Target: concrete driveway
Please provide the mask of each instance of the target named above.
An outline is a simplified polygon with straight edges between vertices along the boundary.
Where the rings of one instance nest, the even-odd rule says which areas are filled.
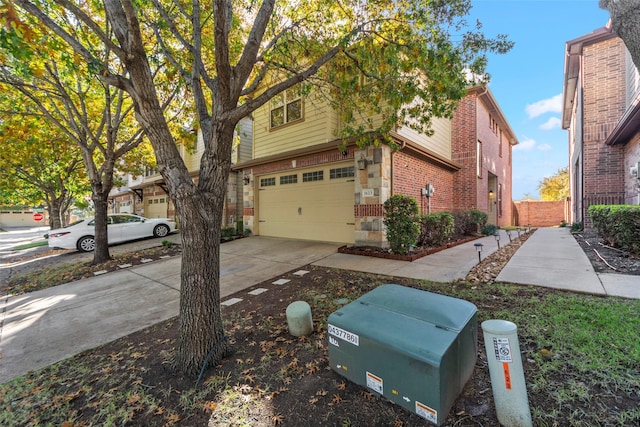
[[[4,296],[0,304],[0,382],[4,382],[33,370],[38,369],[144,328],[177,315],[179,307],[180,273],[181,258],[176,257],[18,296]],[[257,236],[221,244],[221,293],[223,297],[300,267],[320,260],[336,252],[339,244],[298,241]]]

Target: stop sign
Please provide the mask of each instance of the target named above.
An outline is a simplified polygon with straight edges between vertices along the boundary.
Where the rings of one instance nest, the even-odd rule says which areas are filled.
[[[44,215],[41,213],[34,213],[33,215],[33,219],[36,221],[42,221],[44,219]]]

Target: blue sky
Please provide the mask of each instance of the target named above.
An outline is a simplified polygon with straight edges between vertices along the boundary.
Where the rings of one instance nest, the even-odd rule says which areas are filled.
[[[491,78],[490,88],[520,143],[513,151],[513,200],[519,200],[528,195],[539,199],[538,183],[545,177],[553,175],[568,164],[568,134],[560,126],[564,63],[565,43],[606,25],[609,18],[608,12],[599,8],[596,0],[472,0],[473,7],[470,13],[470,23],[480,20],[485,34],[492,37],[500,33],[507,34],[516,45],[507,55],[490,56],[488,68]]]

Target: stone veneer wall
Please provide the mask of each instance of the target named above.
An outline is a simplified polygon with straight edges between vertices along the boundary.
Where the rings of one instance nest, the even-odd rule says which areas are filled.
[[[382,247],[388,247],[383,219],[384,211],[383,204],[391,195],[391,149],[386,144],[379,147],[368,147],[355,152],[356,161],[364,156],[368,163],[364,170],[359,170],[356,166],[356,176],[354,192],[355,240],[355,245],[366,245]]]

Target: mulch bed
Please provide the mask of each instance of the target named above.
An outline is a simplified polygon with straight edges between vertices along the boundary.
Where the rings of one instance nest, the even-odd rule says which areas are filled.
[[[448,244],[438,247],[424,247],[422,246],[414,247],[409,254],[392,254],[389,249],[382,248],[374,246],[350,246],[346,245],[338,248],[338,252],[341,253],[366,256],[388,259],[410,261],[414,261],[425,256],[433,254],[452,247],[478,239],[485,236],[460,236],[462,237],[453,238]]]

